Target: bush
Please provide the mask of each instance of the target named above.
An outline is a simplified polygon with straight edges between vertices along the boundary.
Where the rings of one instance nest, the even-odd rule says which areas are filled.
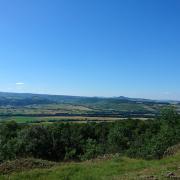
[[[0,174],[9,174],[13,172],[18,172],[26,170],[31,170],[37,168],[50,168],[56,165],[56,163],[48,161],[36,159],[30,158],[32,159],[19,159],[12,161],[8,161],[4,163],[0,164]]]
[[[101,146],[95,141],[97,140],[89,139],[86,141],[86,143],[84,147],[84,151],[83,155],[80,156],[81,160],[88,160],[96,158],[98,155],[102,155],[102,151]]]

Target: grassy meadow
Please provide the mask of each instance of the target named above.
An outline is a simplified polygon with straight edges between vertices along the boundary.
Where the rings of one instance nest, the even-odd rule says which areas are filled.
[[[124,180],[155,179],[161,180],[166,179],[176,179],[180,178],[180,153],[178,153],[171,157],[167,157],[161,160],[148,160],[150,161],[139,159],[131,159],[126,157],[114,156],[110,158],[92,160],[80,163],[74,163],[76,162],[68,163],[64,163],[58,164],[48,169],[35,169],[24,171],[14,172],[9,174],[1,175],[0,179],[5,180],[20,180],[18,179],[25,180],[29,179],[38,180],[83,180],[87,179],[88,180]],[[167,177],[170,174],[175,177]]]

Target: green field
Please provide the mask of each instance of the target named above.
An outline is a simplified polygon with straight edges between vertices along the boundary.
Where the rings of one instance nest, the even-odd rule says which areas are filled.
[[[18,123],[45,123],[62,122],[113,122],[118,121],[125,120],[128,118],[105,117],[92,117],[74,116],[57,116],[49,117],[51,116],[39,117],[28,117],[14,116],[10,116],[10,117],[0,118],[0,123],[10,121],[14,121]],[[143,120],[147,120],[147,118],[138,118],[139,119]],[[135,119],[137,119],[136,118],[132,118],[132,120]]]
[[[161,160],[153,160],[149,161],[138,159],[132,159],[124,157],[116,156],[110,158],[92,160],[90,161],[79,163],[67,163],[56,165],[49,169],[37,169],[29,170],[21,172],[15,172],[11,174],[5,175],[0,175],[0,179],[5,180],[26,180],[28,179],[39,180],[87,180],[116,180],[151,179],[156,179],[160,180],[166,179],[166,177],[170,172],[174,174],[174,179],[180,178],[180,153],[175,154],[177,155],[171,157],[165,158]]]

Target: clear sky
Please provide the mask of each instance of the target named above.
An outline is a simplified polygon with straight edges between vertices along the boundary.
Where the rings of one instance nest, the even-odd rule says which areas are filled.
[[[0,91],[44,93],[91,96],[119,96],[140,97],[156,99],[180,99],[180,0],[0,0]]]

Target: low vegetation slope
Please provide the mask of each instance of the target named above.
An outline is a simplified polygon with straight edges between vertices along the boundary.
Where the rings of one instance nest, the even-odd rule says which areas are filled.
[[[110,159],[98,159],[81,163],[71,163],[61,164],[48,169],[36,169],[28,171],[16,172],[10,174],[2,175],[1,174],[0,179],[4,180],[8,179],[17,180],[21,179],[22,180],[30,179],[37,180],[50,180],[48,179],[55,180],[86,180],[84,179],[91,180],[89,179],[96,180],[101,180],[99,179],[108,180],[116,180],[145,179],[180,179],[180,153],[178,152],[177,154],[170,157],[165,158],[161,160],[153,160],[149,161],[138,159],[131,159],[126,157],[114,156]]]

